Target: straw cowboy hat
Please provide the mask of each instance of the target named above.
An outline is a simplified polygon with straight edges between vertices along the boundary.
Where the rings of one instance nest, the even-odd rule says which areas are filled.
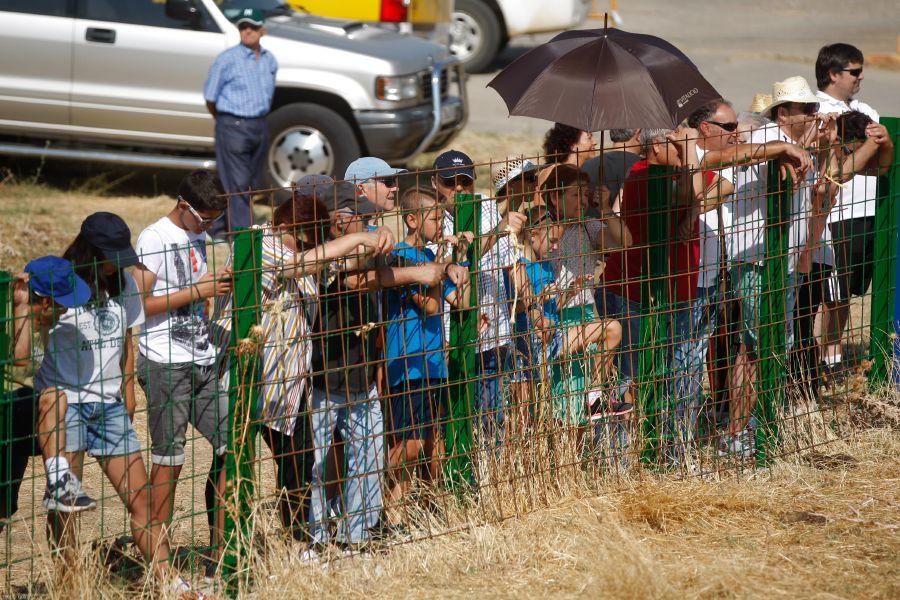
[[[773,98],[771,94],[761,93],[756,93],[753,98],[749,108],[749,112],[760,114],[771,104],[772,104]]]
[[[765,116],[771,117],[773,111],[776,107],[787,103],[818,104],[820,100],[812,91],[808,83],[804,77],[800,76],[794,76],[783,81],[774,83],[773,87],[772,102],[761,112]]]

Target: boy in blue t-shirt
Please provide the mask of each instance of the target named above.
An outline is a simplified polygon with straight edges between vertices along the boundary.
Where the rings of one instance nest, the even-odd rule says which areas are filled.
[[[388,289],[383,292],[384,311],[386,322],[386,349],[387,377],[390,390],[388,406],[388,463],[393,475],[389,495],[396,503],[409,488],[413,470],[422,454],[425,458],[422,478],[427,481],[434,480],[440,472],[440,448],[439,421],[445,406],[448,374],[441,311],[445,299],[453,308],[466,307],[469,301],[468,268],[447,262],[444,283],[438,286],[413,285]],[[408,233],[390,254],[396,266],[414,266],[435,261],[435,254],[426,245],[437,243],[441,237],[445,208],[438,203],[433,191],[425,188],[413,188],[404,193],[400,203]],[[473,234],[464,233],[456,248],[458,256],[464,256]]]

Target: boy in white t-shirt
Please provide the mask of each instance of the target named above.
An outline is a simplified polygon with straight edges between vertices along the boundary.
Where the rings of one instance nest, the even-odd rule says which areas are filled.
[[[206,486],[206,505],[213,548],[220,547],[223,515],[217,498],[223,498],[225,484],[224,457],[228,436],[228,391],[219,382],[216,348],[209,338],[209,320],[206,302],[209,298],[230,293],[231,281],[228,271],[208,273],[205,232],[223,215],[226,201],[221,183],[211,171],[198,170],[189,174],[180,185],[176,204],[169,213],[143,230],[138,239],[137,250],[143,266],[136,272],[142,293],[146,317],[139,343],[138,378],[147,396],[151,442],[151,477],[153,516],[155,521],[165,523],[172,517],[175,488],[185,457],[185,434],[189,422],[210,442],[215,453]]]

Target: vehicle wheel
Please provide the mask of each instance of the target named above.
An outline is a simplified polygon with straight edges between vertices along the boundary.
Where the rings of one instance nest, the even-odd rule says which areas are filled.
[[[499,50],[502,38],[501,25],[497,16],[482,0],[456,0],[452,15],[450,31],[450,52],[464,62],[467,71],[476,73],[485,71],[491,63]]]
[[[360,155],[360,148],[351,125],[338,113],[321,105],[308,103],[296,103],[283,106],[272,112],[267,119],[270,138],[266,174],[269,183],[275,187],[289,187],[291,183],[309,174],[324,174],[341,178],[347,165]]]

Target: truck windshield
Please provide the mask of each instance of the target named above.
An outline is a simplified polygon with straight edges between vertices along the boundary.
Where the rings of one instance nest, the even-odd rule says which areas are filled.
[[[264,11],[269,16],[291,14],[296,11],[280,0],[216,0],[216,3],[223,12],[227,10],[236,9],[258,9]]]

